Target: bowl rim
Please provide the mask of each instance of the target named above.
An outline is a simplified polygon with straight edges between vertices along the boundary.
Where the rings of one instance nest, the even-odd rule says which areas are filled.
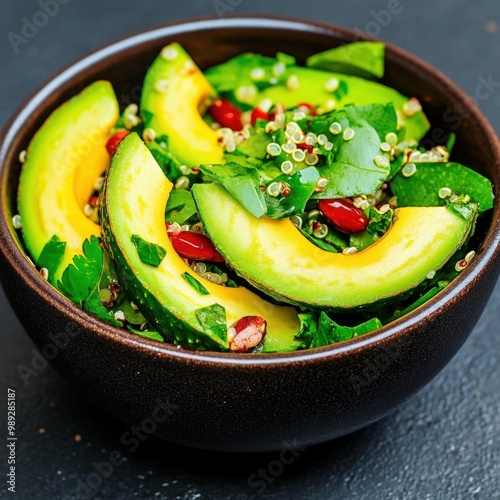
[[[492,222],[481,246],[482,251],[466,269],[438,294],[410,313],[372,332],[354,339],[324,347],[284,353],[249,354],[189,350],[167,343],[162,343],[142,337],[104,322],[78,307],[44,280],[15,242],[7,210],[7,170],[5,160],[15,134],[23,128],[24,123],[34,109],[68,80],[95,64],[125,50],[163,38],[195,31],[212,31],[221,28],[250,28],[309,32],[329,36],[340,36],[353,41],[362,40],[380,40],[359,32],[330,23],[313,20],[305,20],[283,16],[274,16],[249,14],[227,16],[221,19],[211,15],[180,20],[141,30],[110,42],[78,58],[50,76],[25,98],[8,120],[0,134],[0,197],[2,201],[0,223],[0,251],[25,284],[39,294],[62,314],[95,334],[127,347],[138,349],[144,353],[187,362],[201,362],[219,365],[252,366],[294,364],[342,357],[369,347],[389,344],[403,336],[410,335],[431,315],[446,305],[456,301],[478,278],[488,272],[488,266],[491,261],[500,257],[500,245],[499,186],[495,186],[496,197]],[[386,41],[386,57],[395,61],[411,63],[421,72],[432,75],[436,82],[442,85],[470,111],[470,119],[479,124],[484,133],[484,139],[494,153],[496,170],[500,170],[500,141],[488,120],[466,93],[441,72],[414,55]]]

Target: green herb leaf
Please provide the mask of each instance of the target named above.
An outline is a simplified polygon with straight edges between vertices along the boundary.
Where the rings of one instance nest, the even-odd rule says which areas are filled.
[[[198,309],[195,312],[197,318],[204,330],[221,341],[223,345],[227,345],[227,325],[225,308],[219,304],[215,303],[213,305]]]
[[[453,203],[449,203],[446,208],[465,220],[468,221],[477,214],[477,205],[470,203],[457,202]]]
[[[209,295],[209,293],[207,289],[195,278],[190,274],[186,272],[182,274],[182,276],[187,282],[189,284],[201,295]]]
[[[318,323],[318,313],[299,313],[298,316],[301,325],[299,330],[294,339],[302,343],[302,348],[306,349],[309,348],[316,334]]]
[[[83,255],[76,255],[73,260],[73,263],[68,266],[64,272],[58,286],[65,296],[81,306],[96,288],[99,282],[103,266],[103,250],[100,245],[100,239],[92,235],[89,241],[87,238],[83,244]]]
[[[331,319],[329,317],[326,313],[321,312],[316,333],[310,347],[320,347],[325,346],[354,338],[356,336],[362,335],[381,327],[383,325],[378,318],[373,318],[355,327],[341,326]]]
[[[369,42],[368,41],[351,43],[322,52],[309,57],[306,61],[306,66],[312,68],[320,69],[360,76],[365,78],[373,76],[382,78],[384,74],[385,50],[385,44],[381,42]]]
[[[223,165],[204,165],[200,166],[200,170],[207,176],[220,182],[235,199],[248,211],[256,217],[260,217],[265,214],[267,209],[264,197],[260,189],[259,180],[259,174],[256,168],[246,167],[234,162],[230,162]]]
[[[129,331],[140,336],[153,340],[164,342],[163,338],[158,332],[154,331],[144,331],[137,329],[133,328],[132,326],[128,325],[128,327]]]
[[[145,142],[156,161],[161,168],[167,178],[173,182],[180,176],[182,175],[180,168],[180,162],[168,151],[168,138],[165,134],[161,136],[156,137],[154,141]]]
[[[277,197],[272,197],[265,193],[265,199],[267,206],[267,215],[272,218],[277,219],[283,219],[302,212],[311,196],[314,192],[319,176],[318,168],[312,167],[307,167],[296,172],[290,175],[283,174],[273,179],[272,182],[285,182],[290,188],[291,193],[288,197],[281,194]]]
[[[399,318],[405,315],[414,310],[425,303],[433,297],[448,285],[449,281],[440,281],[437,285],[433,287],[420,297],[411,304],[402,310],[395,313],[387,322],[388,323],[394,321]]]
[[[438,193],[441,188],[447,187],[454,193],[458,194],[469,195],[471,203],[477,203],[480,213],[493,208],[493,194],[491,182],[484,176],[460,164],[451,162],[445,163],[432,163],[417,163],[417,172],[410,177],[404,177],[400,171],[391,182],[391,189],[398,199],[398,206],[441,206],[447,204],[449,198],[440,198]]]
[[[333,146],[331,151],[325,151],[327,164],[319,168],[321,176],[329,179],[329,183],[321,193],[314,194],[312,198],[338,198],[373,193],[389,175],[390,169],[389,155],[381,151],[380,147],[386,135],[395,124],[395,112],[392,105],[373,105],[357,107],[350,106],[342,110],[324,115],[309,121],[311,130],[316,134],[326,134]],[[354,131],[354,137],[349,140],[344,140],[344,133],[334,135],[328,130],[332,122],[338,122],[344,132],[348,127]]]
[[[38,266],[41,268],[45,268],[49,271],[48,279],[51,284],[55,285],[53,278],[64,256],[66,246],[66,242],[62,242],[57,235],[54,235],[45,245],[37,261]]]
[[[190,191],[183,189],[173,189],[170,194],[166,208],[166,220],[172,222],[176,222],[182,225],[183,224],[196,214],[197,209]],[[175,211],[177,213],[171,213]]]
[[[166,255],[167,251],[162,247],[156,244],[143,240],[140,236],[136,235],[132,235],[131,240],[136,247],[140,260],[145,264],[149,265],[153,267],[158,267]]]
[[[353,246],[355,245],[350,245],[345,236],[340,233],[333,228],[329,228],[329,231],[325,238],[318,238],[314,236],[309,226],[303,226],[300,230],[303,235],[310,241],[323,250],[328,251],[333,253],[337,253],[342,252],[343,249],[349,246]]]
[[[106,271],[107,267],[105,264],[107,256],[100,245],[100,239],[92,235],[90,239],[85,240],[82,249],[84,254],[75,256],[72,263],[67,267],[62,276],[61,281],[58,282],[57,287],[66,297],[82,307],[88,312],[116,326],[121,326],[121,323],[115,320],[107,309],[102,304],[99,297],[100,284]]]

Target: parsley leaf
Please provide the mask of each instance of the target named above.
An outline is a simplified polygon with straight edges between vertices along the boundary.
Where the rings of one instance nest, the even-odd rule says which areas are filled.
[[[99,318],[118,326],[122,324],[111,317],[108,311],[102,304],[99,295],[99,286],[102,278],[106,271],[105,260],[107,256],[101,246],[99,238],[92,235],[90,239],[85,240],[82,247],[83,255],[76,255],[73,260],[73,263],[68,266],[64,272],[60,281],[58,282],[57,287],[65,296],[80,306],[88,312]]]
[[[154,267],[158,267],[166,255],[167,251],[159,245],[143,240],[140,236],[136,235],[132,235],[131,240],[136,247],[140,260],[145,264]]]
[[[49,282],[54,285],[53,277],[63,259],[66,247],[66,242],[62,242],[57,235],[54,235],[45,245],[37,261],[39,267],[48,269],[49,275]]]
[[[193,216],[197,211],[191,192],[185,189],[173,189],[170,194],[166,208],[166,220],[172,222],[176,222],[180,224],[183,224]]]

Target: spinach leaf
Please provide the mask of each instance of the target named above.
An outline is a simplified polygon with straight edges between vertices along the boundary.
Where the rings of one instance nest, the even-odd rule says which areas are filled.
[[[191,192],[186,189],[172,189],[171,193],[170,193],[166,208],[166,220],[172,222],[176,222],[182,225],[192,217],[197,211]]]
[[[339,342],[351,339],[357,336],[365,334],[383,326],[378,318],[373,318],[355,327],[341,326],[331,319],[329,317],[326,313],[321,312],[316,333],[310,347],[320,347]]]
[[[314,194],[312,198],[339,198],[372,193],[378,189],[390,172],[389,155],[380,150],[381,140],[376,130],[365,120],[357,116],[356,108],[350,107],[332,114],[332,119],[341,125],[343,132],[348,128],[353,129],[354,137],[349,140],[345,140],[342,133],[334,135],[327,129],[322,130],[329,138],[333,145],[332,150],[327,153],[327,165],[319,168],[321,176],[327,178],[329,182],[322,192]]]
[[[318,168],[313,167],[307,167],[296,172],[290,175],[283,174],[273,179],[272,182],[284,182],[290,187],[290,194],[288,197],[281,194],[277,197],[270,197],[266,191],[264,195],[267,206],[267,215],[272,218],[277,219],[281,219],[289,217],[294,214],[303,212],[306,205],[311,196],[314,192],[319,176]]]
[[[54,275],[63,259],[66,247],[66,242],[62,242],[56,234],[45,244],[37,261],[37,263],[40,268],[46,268],[48,271],[48,281],[55,286]]]
[[[345,236],[340,233],[333,228],[330,227],[328,233],[325,238],[318,238],[314,236],[312,231],[309,226],[303,226],[300,230],[303,235],[310,241],[320,248],[320,249],[334,253],[338,253],[348,246],[350,246]]]
[[[367,231],[372,235],[376,235],[380,237],[386,233],[390,226],[391,226],[394,214],[394,210],[390,209],[386,213],[381,213],[374,209],[370,207],[368,218],[369,216],[369,222],[367,227]]]
[[[439,281],[437,285],[433,287],[407,307],[400,311],[395,312],[393,316],[386,321],[386,323],[390,323],[414,310],[418,307],[422,305],[433,297],[439,292],[446,287],[450,283],[447,281]]]
[[[333,48],[309,57],[306,61],[307,67],[355,75],[367,78],[374,76],[380,78],[384,76],[385,50],[385,44],[381,42],[363,41],[356,42]]]
[[[133,328],[132,326],[128,325],[128,327],[129,331],[133,333],[152,340],[156,340],[161,342],[165,342],[163,338],[158,332],[154,331],[143,330]]]
[[[469,195],[471,202],[478,204],[479,212],[481,213],[493,207],[493,200],[492,184],[486,177],[458,163],[423,163],[416,163],[417,170],[415,174],[410,177],[404,177],[400,171],[391,182],[392,193],[397,196],[399,206],[441,206],[447,204],[450,198],[440,198],[439,194],[440,188],[447,187],[455,194]]]
[[[167,251],[162,247],[156,244],[146,241],[137,235],[132,235],[131,240],[135,246],[137,250],[140,259],[144,264],[149,265],[153,267],[158,267],[166,255]]]
[[[235,162],[231,162],[220,165],[204,165],[200,166],[200,170],[207,176],[220,182],[235,199],[249,212],[256,217],[260,217],[266,213],[266,203],[263,195],[260,189],[259,176],[257,169],[250,167],[245,167]]]
[[[181,164],[168,150],[168,144],[169,138],[165,135],[157,137],[154,141],[145,142],[152,155],[168,179],[173,181],[183,174],[180,168]]]
[[[295,334],[294,339],[302,343],[302,348],[307,349],[311,344],[316,334],[318,323],[318,313],[299,313],[298,316],[301,325],[299,331]]]
[[[201,295],[209,295],[209,293],[207,289],[195,278],[190,274],[186,272],[182,274],[182,276],[188,284],[190,284],[192,288],[193,288]]]
[[[219,304],[215,303],[213,305],[198,309],[195,312],[197,318],[204,330],[220,340],[223,345],[227,346],[227,324],[225,308]]]

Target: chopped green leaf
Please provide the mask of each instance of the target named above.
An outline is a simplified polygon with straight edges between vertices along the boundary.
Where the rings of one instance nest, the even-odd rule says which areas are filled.
[[[389,228],[391,226],[394,214],[394,210],[390,209],[386,212],[382,213],[370,207],[368,218],[369,216],[369,222],[367,227],[367,231],[372,235],[376,235],[379,237],[385,234]]]
[[[158,137],[153,141],[149,141],[146,143],[156,161],[168,179],[174,182],[182,173],[180,169],[180,162],[168,151],[168,137],[164,135]]]
[[[195,312],[197,318],[203,329],[221,341],[223,345],[227,345],[227,324],[225,308],[219,304],[215,303],[213,305],[198,309]]]
[[[314,192],[319,176],[318,168],[313,167],[307,167],[296,172],[290,175],[283,174],[272,180],[272,183],[278,182],[283,182],[289,186],[290,193],[287,197],[281,194],[277,197],[272,197],[265,193],[265,199],[267,206],[267,215],[272,218],[279,219],[290,217],[291,215],[303,212],[306,205],[311,196]]]
[[[313,121],[312,127],[316,133],[325,133],[333,145],[332,151],[327,152],[327,165],[319,168],[321,176],[327,178],[329,182],[322,192],[314,194],[312,198],[339,198],[372,193],[378,189],[390,172],[390,164],[388,154],[381,151],[380,147],[382,142],[377,131],[364,119],[358,117],[358,112],[355,107],[349,107],[330,115],[331,120],[339,123],[344,133],[333,135],[328,128],[331,122],[324,122],[318,130],[319,122]],[[344,140],[345,129],[351,129],[353,136],[350,140]]]
[[[137,329],[136,329],[129,325],[128,328],[132,333],[139,335],[145,338],[162,342],[164,342],[163,338],[158,332],[154,331],[150,331],[146,330],[144,331]]]
[[[190,274],[186,272],[182,274],[182,276],[186,281],[188,283],[201,295],[209,295],[209,293],[207,289],[195,278]]]
[[[259,180],[259,175],[257,169],[250,167],[245,167],[235,162],[232,162],[221,165],[204,165],[200,166],[200,170],[207,176],[220,182],[235,199],[248,211],[256,217],[260,217],[265,214],[267,209],[264,197],[260,189]]]
[[[385,50],[385,44],[381,42],[363,41],[348,44],[319,53],[309,57],[306,61],[306,66],[313,68],[344,73],[354,75],[360,76],[365,78],[373,76],[382,78],[384,74]]]
[[[301,325],[299,330],[293,339],[302,342],[302,347],[306,349],[309,348],[316,334],[318,323],[318,313],[299,313],[298,316]]]
[[[460,164],[451,162],[445,163],[432,163],[417,163],[416,173],[410,177],[404,177],[400,171],[391,182],[391,188],[398,201],[398,206],[440,206],[449,203],[449,197],[440,198],[439,193],[441,188],[448,187],[452,193],[468,195],[472,203],[478,204],[479,212],[481,213],[493,207],[493,200],[492,184],[486,177]]]
[[[48,269],[48,276],[49,282],[54,285],[53,277],[63,259],[66,247],[66,242],[62,242],[57,235],[54,235],[45,245],[37,261],[39,267]]]
[[[469,221],[473,217],[476,215],[477,209],[477,205],[470,203],[456,202],[454,203],[449,203],[446,207],[451,211],[465,220]]]
[[[316,334],[312,342],[310,347],[320,347],[351,339],[357,336],[365,334],[383,326],[378,318],[373,318],[366,322],[354,327],[343,326],[339,325],[334,321],[325,313],[321,312],[317,329]]]
[[[191,192],[186,189],[173,189],[170,193],[166,208],[166,220],[170,222],[176,222],[182,225],[194,215],[195,215],[197,210]]]
[[[149,265],[153,267],[158,267],[166,255],[167,251],[159,245],[146,241],[137,235],[132,235],[131,240],[136,247],[140,260],[145,264]]]
[[[61,281],[58,282],[57,287],[64,295],[90,313],[100,318],[117,326],[122,325],[112,317],[109,312],[102,304],[99,297],[99,286],[104,272],[106,268],[105,263],[106,255],[100,244],[100,239],[92,235],[91,238],[86,240],[83,245],[83,255],[76,255],[73,260],[73,263],[69,265],[63,273]]]

